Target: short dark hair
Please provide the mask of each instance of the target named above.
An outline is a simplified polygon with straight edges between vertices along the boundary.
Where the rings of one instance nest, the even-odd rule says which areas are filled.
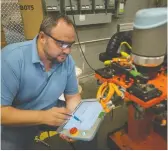
[[[56,15],[49,15],[44,18],[40,26],[40,28],[39,32],[42,31],[46,33],[51,34],[51,32],[52,28],[56,26],[59,20],[62,19],[68,24],[73,25],[71,26],[75,27],[71,19],[67,16],[63,14],[58,14]]]

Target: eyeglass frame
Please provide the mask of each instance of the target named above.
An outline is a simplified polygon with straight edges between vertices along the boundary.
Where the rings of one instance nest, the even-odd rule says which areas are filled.
[[[61,48],[62,49],[71,48],[72,46],[75,42],[76,41],[74,41],[70,43],[60,40],[59,40],[55,38],[49,34],[43,31],[44,34],[51,38],[57,43],[58,43]],[[63,45],[68,45],[65,47],[63,47]]]

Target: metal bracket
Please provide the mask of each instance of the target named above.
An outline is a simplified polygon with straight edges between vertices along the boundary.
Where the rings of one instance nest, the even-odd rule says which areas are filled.
[[[122,24],[118,24],[117,27],[117,32],[129,31],[133,30],[133,23],[124,23]]]

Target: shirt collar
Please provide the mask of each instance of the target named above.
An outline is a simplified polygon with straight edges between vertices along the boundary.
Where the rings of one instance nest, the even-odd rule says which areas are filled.
[[[37,39],[38,35],[36,35],[34,39],[32,41],[32,63],[41,63],[41,61],[38,54],[37,45]]]

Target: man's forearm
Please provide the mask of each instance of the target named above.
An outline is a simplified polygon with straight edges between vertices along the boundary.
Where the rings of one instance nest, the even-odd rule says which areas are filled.
[[[80,94],[76,94],[74,95],[65,95],[65,98],[67,103],[67,107],[72,113],[74,110],[81,101],[81,97]]]
[[[4,125],[13,125],[11,126],[17,125],[15,126],[20,125],[36,125],[43,124],[43,119],[42,115],[44,111],[39,111],[27,110],[23,110],[17,109],[9,106],[7,107],[1,107],[1,124]]]

